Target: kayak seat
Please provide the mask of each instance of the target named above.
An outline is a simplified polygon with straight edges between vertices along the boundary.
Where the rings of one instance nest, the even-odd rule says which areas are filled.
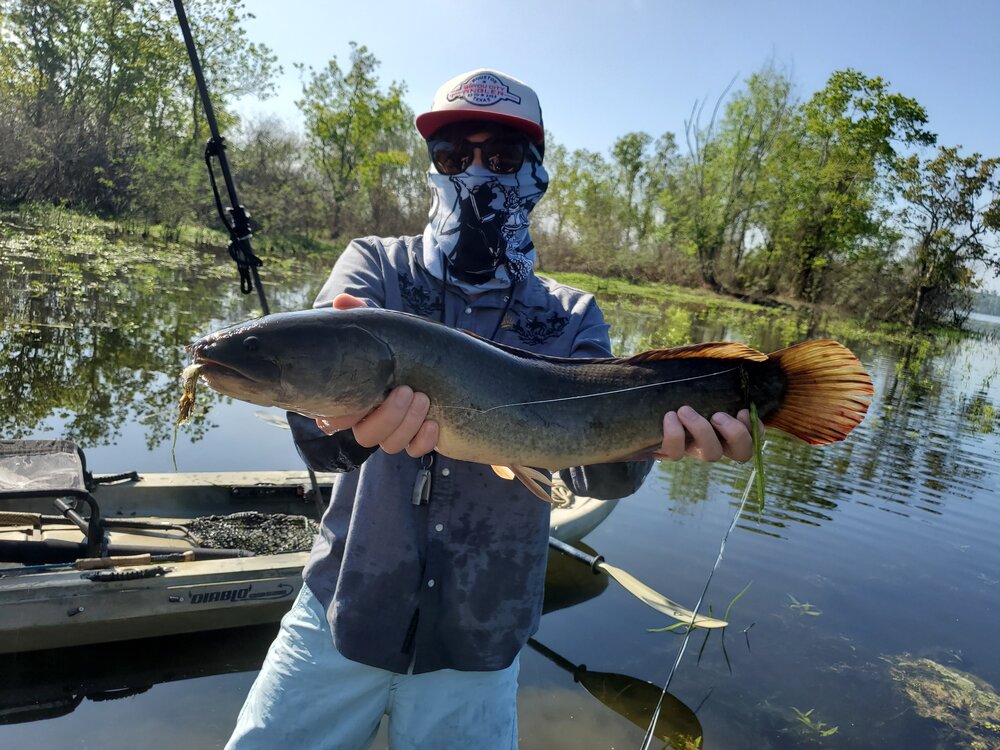
[[[27,499],[50,498],[60,513],[77,526],[85,534],[87,557],[99,557],[106,555],[106,537],[102,528],[99,507],[91,492],[96,485],[94,478],[87,470],[84,453],[74,442],[66,440],[6,440],[0,440],[0,497],[7,499]],[[84,516],[85,505],[89,513]]]

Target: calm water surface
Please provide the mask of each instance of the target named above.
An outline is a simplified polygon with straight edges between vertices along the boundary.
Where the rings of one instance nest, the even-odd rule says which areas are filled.
[[[695,632],[671,685],[667,722],[698,718],[707,748],[1000,748],[1000,548],[996,537],[1000,524],[1000,319],[976,316],[977,337],[899,347],[848,340],[875,378],[876,397],[868,417],[844,444],[815,450],[776,433],[767,437],[767,506],[743,512],[707,594],[705,607],[720,616],[736,595],[725,636]],[[239,296],[228,260],[196,247],[182,252],[135,240],[96,241],[70,220],[56,230],[25,234],[23,220],[7,218],[0,225],[0,431],[3,437],[67,437],[80,442],[95,472],[171,471],[172,424],[185,343],[211,328],[255,314],[255,298]],[[1,661],[0,707],[28,703],[38,709],[0,727],[0,747],[89,748],[222,747],[274,630],[268,628],[95,647],[66,654],[23,655]],[[639,748],[650,708],[589,693],[587,676],[599,672],[663,685],[683,638],[677,633],[651,631],[670,624],[614,586],[589,586],[580,579],[583,602],[551,601],[533,646],[522,655],[520,714],[522,748]],[[585,539],[587,545],[670,597],[692,606],[702,591],[748,478],[748,466],[658,463],[649,481]],[[618,353],[712,339],[735,338],[767,351],[824,332],[766,313],[742,315],[699,307],[637,305],[605,299]],[[207,411],[179,435],[176,460],[183,471],[299,468],[289,437],[258,408],[201,394]],[[329,260],[291,261],[275,251],[263,271],[274,310],[306,307],[325,275]]]

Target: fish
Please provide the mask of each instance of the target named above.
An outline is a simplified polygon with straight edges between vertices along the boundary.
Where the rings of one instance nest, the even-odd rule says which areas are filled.
[[[662,443],[662,415],[687,404],[702,414],[725,412],[733,415],[753,402],[763,424],[819,446],[842,440],[862,421],[874,394],[872,380],[857,357],[839,342],[827,339],[806,341],[767,355],[738,342],[713,342],[647,351],[627,357],[580,359],[545,356],[491,341],[412,314],[375,308],[318,309],[268,315],[209,333],[188,346],[192,364],[184,370],[223,395],[262,406],[273,406],[308,416],[337,417],[367,412],[379,405],[393,388],[405,385],[430,397],[428,419],[439,423],[438,452],[450,458],[490,465],[502,478],[517,478],[541,499],[550,499],[542,485],[551,483],[546,473],[574,466],[623,461],[650,455]]]

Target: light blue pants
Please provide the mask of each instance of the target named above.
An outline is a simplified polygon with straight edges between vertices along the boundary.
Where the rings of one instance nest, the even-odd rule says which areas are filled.
[[[438,671],[416,675],[398,674],[348,660],[336,650],[322,606],[305,585],[285,618],[241,711],[226,750],[362,750],[371,746],[383,716],[387,716],[391,750],[517,750],[516,694],[519,660],[504,670],[489,672]]]

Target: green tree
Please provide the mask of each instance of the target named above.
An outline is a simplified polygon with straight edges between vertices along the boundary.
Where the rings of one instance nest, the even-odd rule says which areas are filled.
[[[171,1],[159,0],[137,3],[131,0],[0,0],[0,151],[0,201],[57,200],[117,214],[137,206],[153,210],[164,203],[153,197],[165,175],[174,175],[173,185],[185,185],[189,180],[176,177],[185,169],[199,168],[200,155],[193,144],[204,138],[204,128],[190,125],[195,101],[194,82]],[[221,122],[226,122],[227,104],[233,97],[247,93],[267,95],[277,65],[268,48],[250,43],[242,26],[248,15],[241,0],[189,0],[188,11]],[[192,204],[189,192],[183,205]]]
[[[766,161],[770,158],[774,144],[784,130],[791,105],[791,82],[770,65],[747,79],[745,89],[739,92],[726,104],[723,117],[719,118],[726,91],[717,101],[707,127],[700,124],[704,103],[696,104],[689,119],[684,123],[688,151],[681,164],[676,190],[666,196],[665,211],[670,218],[674,234],[683,245],[697,260],[703,282],[716,291],[725,289],[720,274],[720,261],[728,250],[732,261],[730,268],[735,269],[741,260],[744,238],[760,199],[762,178]]]
[[[984,267],[992,274],[1000,273],[1000,254],[997,243],[1000,233],[1000,159],[984,159],[977,153],[963,157],[955,147],[940,147],[934,157],[924,160],[915,154],[901,161],[893,179],[905,204],[899,215],[900,223],[915,239],[912,254],[912,267],[910,326],[915,327],[928,318],[934,319],[949,312],[955,322],[962,323],[971,308],[977,268]]]
[[[263,232],[273,235],[315,238],[326,226],[323,186],[320,177],[311,164],[304,138],[275,117],[271,116],[246,123],[240,132],[231,160],[238,168],[241,199],[252,211]]]
[[[362,187],[378,190],[385,185],[388,174],[406,167],[410,160],[408,151],[401,148],[404,131],[412,128],[412,113],[402,100],[404,85],[393,83],[383,92],[379,86],[376,72],[379,62],[367,47],[351,42],[351,66],[345,73],[334,57],[322,71],[309,70],[303,86],[303,97],[296,103],[305,117],[306,132],[315,162],[327,185],[333,202],[330,229],[334,237],[342,235],[345,210],[352,198],[357,199]],[[306,74],[304,66],[299,66],[301,73]]]
[[[656,208],[660,196],[670,182],[671,171],[676,168],[677,153],[674,135],[668,132],[655,140],[649,134],[642,132],[631,132],[617,139],[611,151],[619,192],[623,202],[620,220],[623,225],[626,242],[635,247],[641,247],[655,227],[657,215]]]
[[[825,273],[831,264],[880,231],[874,213],[885,176],[895,163],[898,147],[933,144],[935,136],[921,127],[928,121],[925,109],[915,100],[890,91],[888,82],[879,77],[869,78],[856,70],[835,71],[823,89],[812,96],[797,116],[795,148],[784,154],[783,164],[773,174],[783,214],[772,218],[775,226],[769,227],[785,258],[794,258],[795,295],[816,302],[823,294]]]

